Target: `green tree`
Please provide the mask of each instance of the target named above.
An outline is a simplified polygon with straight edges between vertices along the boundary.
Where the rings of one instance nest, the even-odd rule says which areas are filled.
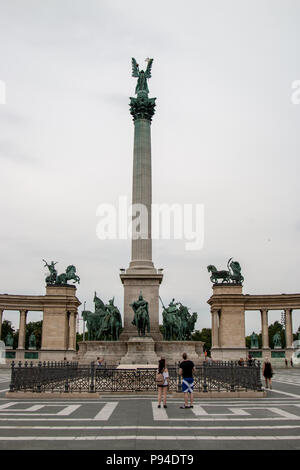
[[[201,331],[197,330],[192,334],[192,340],[195,341],[200,341],[204,342],[203,350],[206,351],[209,357],[211,350],[211,329],[209,328],[203,328]]]
[[[1,336],[1,340],[5,342],[5,339],[8,333],[10,333],[13,337],[15,333],[15,330],[13,326],[12,325],[11,321],[5,320],[4,319],[2,323]]]
[[[81,333],[81,334],[77,332],[76,335],[76,348],[77,352],[79,349],[79,345],[78,343],[83,341],[83,333]],[[86,337],[87,339],[87,334]]]

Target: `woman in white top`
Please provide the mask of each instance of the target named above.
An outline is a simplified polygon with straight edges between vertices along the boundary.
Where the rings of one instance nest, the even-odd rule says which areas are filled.
[[[167,392],[169,384],[169,375],[168,370],[166,367],[165,359],[160,359],[159,362],[158,369],[158,373],[163,375],[164,380],[163,384],[158,384],[158,408],[161,408],[161,400],[163,394],[163,404],[164,408],[167,408],[166,402],[167,398]]]

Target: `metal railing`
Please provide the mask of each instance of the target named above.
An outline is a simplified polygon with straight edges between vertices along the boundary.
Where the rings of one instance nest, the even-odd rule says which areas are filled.
[[[11,375],[10,392],[27,391],[39,393],[44,392],[126,392],[135,392],[146,391],[153,392],[158,389],[155,381],[156,369],[122,369],[99,367],[93,363],[89,365],[80,365],[75,362],[41,362],[36,366],[31,363],[19,363],[17,367],[13,361],[11,369]],[[250,366],[240,366],[235,362],[219,362],[205,363],[195,367],[194,378],[194,392],[228,391],[232,392],[252,390],[262,391],[260,362],[256,362]],[[169,390],[176,393],[181,391],[182,378],[178,371],[178,367],[168,367],[169,375]]]

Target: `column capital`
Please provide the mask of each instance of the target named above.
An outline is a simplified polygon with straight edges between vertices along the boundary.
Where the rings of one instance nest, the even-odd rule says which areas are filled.
[[[219,313],[220,309],[220,308],[213,307],[212,309],[211,307],[211,314]]]
[[[146,94],[144,95],[139,96],[136,98],[130,97],[130,113],[133,117],[134,122],[135,121],[139,119],[145,119],[149,121],[151,123],[152,118],[155,112],[155,108],[156,104],[155,102],[156,98],[149,98]]]

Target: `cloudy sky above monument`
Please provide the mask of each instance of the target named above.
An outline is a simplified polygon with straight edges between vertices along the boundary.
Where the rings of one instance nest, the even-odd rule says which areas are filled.
[[[123,287],[119,278],[119,268],[127,268],[130,260],[130,240],[100,241],[96,235],[97,222],[96,211],[100,203],[118,204],[119,195],[131,197],[133,137],[133,125],[128,106],[130,96],[134,96],[136,81],[131,75],[131,56],[142,65],[146,57],[154,57],[152,77],[149,81],[150,95],[157,97],[157,107],[152,126],[153,203],[204,204],[204,245],[200,251],[185,251],[185,240],[157,240],[153,242],[153,259],[157,268],[164,268],[165,275],[160,293],[166,304],[173,296],[198,313],[197,328],[210,327],[209,298],[212,292],[207,267],[208,263],[224,270],[230,256],[239,261],[245,278],[244,293],[254,294],[299,292],[299,268],[300,228],[299,195],[300,150],[299,133],[300,106],[292,102],[292,84],[300,78],[300,67],[298,58],[300,6],[296,1],[190,1],[184,3],[178,1],[92,0],[11,0],[0,2],[0,79],[6,83],[6,104],[0,104],[1,263],[0,268],[1,293],[41,294],[45,292],[43,259],[58,261],[58,271],[63,272],[67,265],[74,264],[81,279],[77,297],[91,309],[94,290],[105,302],[114,295],[119,309],[123,311]],[[248,313],[247,318],[247,333],[260,329],[259,314]],[[4,318],[11,319],[18,327],[18,315],[5,312]],[[300,324],[300,313],[294,312],[294,332]],[[269,321],[280,320],[279,313],[270,315]],[[30,314],[30,320],[38,319],[38,314]]]

